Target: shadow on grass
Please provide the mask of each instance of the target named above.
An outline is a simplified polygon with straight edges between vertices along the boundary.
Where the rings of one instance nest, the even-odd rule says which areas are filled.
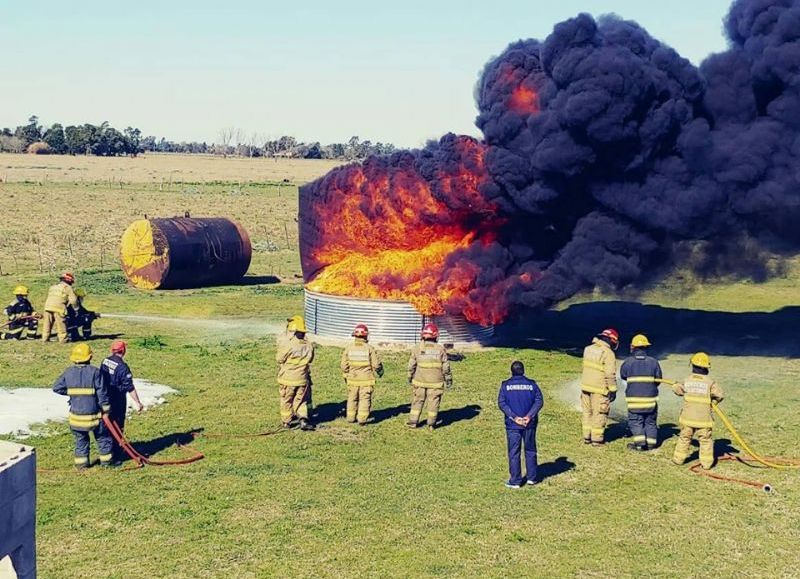
[[[699,351],[728,356],[767,356],[800,358],[800,340],[795,339],[796,329],[800,324],[800,306],[788,306],[772,312],[727,312],[673,308],[620,301],[575,304],[561,311],[543,311],[526,313],[517,320],[498,329],[498,345],[561,351],[578,356],[596,333],[607,327],[613,327],[621,331],[623,344],[618,352],[621,357],[626,351],[629,338],[636,333],[645,333],[654,344],[653,351],[656,355],[661,352],[690,354]]]
[[[541,482],[549,478],[560,475],[574,469],[576,464],[570,460],[565,456],[561,456],[550,462],[544,463],[537,465],[537,478],[539,482]]]
[[[245,276],[239,280],[231,284],[233,286],[248,286],[261,285],[276,284],[280,283],[280,279],[278,277],[271,275],[265,275],[261,276]]]
[[[148,441],[140,442],[135,442],[131,441],[131,445],[140,453],[149,458],[167,449],[176,445],[185,445],[190,444],[195,441],[196,436],[203,432],[205,428],[196,428],[189,431],[162,436]],[[126,462],[132,459],[123,452],[122,462]]]
[[[403,404],[389,408],[385,408],[377,410],[372,413],[372,419],[375,424],[385,421],[410,412],[410,404]]]
[[[79,341],[83,341],[106,340],[112,340],[120,338],[126,335],[123,333],[119,332],[117,333],[112,333],[104,334],[96,333],[86,340],[77,340]]]
[[[610,443],[621,439],[628,438],[631,436],[627,421],[623,420],[608,425],[605,434],[605,442]],[[658,424],[658,435],[659,445],[668,440],[678,435],[679,429],[676,424],[671,423]]]
[[[345,415],[346,403],[344,402],[328,402],[315,407],[312,416],[314,422],[318,424],[335,421],[339,417]]]
[[[482,408],[480,405],[471,404],[460,408],[448,409],[441,411],[438,416],[437,428],[441,428],[449,426],[458,422],[471,420],[475,418],[479,415]]]

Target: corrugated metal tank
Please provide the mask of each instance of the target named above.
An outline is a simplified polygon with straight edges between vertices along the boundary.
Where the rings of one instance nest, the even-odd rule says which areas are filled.
[[[490,344],[494,336],[494,328],[471,323],[459,316],[426,316],[420,313],[408,302],[345,297],[319,293],[305,289],[305,319],[310,332],[323,337],[345,339],[351,336],[354,326],[358,323],[366,323],[370,330],[370,340],[374,342],[413,344],[420,340],[420,331],[425,323],[432,321],[438,325],[440,332],[440,342],[458,344]]]
[[[177,217],[143,219],[133,222],[122,236],[120,254],[122,269],[129,281],[135,286],[142,289],[173,289],[201,287],[234,283],[240,280],[248,270],[252,254],[251,242],[247,233],[238,223],[226,218],[201,218]]]

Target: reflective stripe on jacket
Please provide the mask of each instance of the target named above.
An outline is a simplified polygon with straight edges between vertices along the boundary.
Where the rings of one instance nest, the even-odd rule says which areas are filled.
[[[67,305],[71,305],[72,307],[76,307],[78,303],[78,299],[73,290],[72,286],[63,281],[50,287],[47,296],[44,307],[45,311],[55,313],[62,315],[66,315],[66,311]]]
[[[414,386],[435,389],[441,389],[452,383],[452,374],[446,351],[442,345],[430,340],[424,340],[412,349],[407,368],[409,379]]]
[[[113,354],[102,361],[100,369],[110,394],[131,392],[135,389],[131,371],[129,367],[122,357],[116,354]]]
[[[300,339],[293,335],[287,341],[280,343],[275,357],[279,367],[277,378],[278,383],[283,386],[307,386],[310,382],[310,365],[314,358],[314,349],[312,344],[305,339]]]
[[[610,392],[616,392],[617,388],[616,379],[616,360],[614,352],[606,342],[595,337],[591,344],[584,349],[583,358],[583,368],[581,380],[581,391],[606,395]]]
[[[623,363],[620,369],[620,379],[627,381],[625,396],[629,412],[638,413],[648,413],[656,410],[658,399],[658,382],[653,378],[662,379],[662,371],[659,363],[655,358],[648,356],[643,349],[635,349],[632,356],[628,357]]]
[[[110,412],[110,407],[107,389],[99,369],[87,363],[88,364],[76,364],[66,369],[54,384],[53,389],[57,394],[69,396],[69,405],[70,409],[68,421],[71,429],[81,431],[91,431],[100,424],[101,412]]]
[[[344,349],[341,360],[340,367],[348,386],[356,386],[360,387],[375,386],[377,376],[382,372],[382,364],[376,351],[367,341],[361,338],[356,338],[353,343],[349,345]]]
[[[706,375],[692,374],[682,383],[674,384],[673,389],[676,394],[685,397],[679,420],[681,426],[696,428],[713,428],[713,420],[711,404],[712,400],[718,402],[723,400],[723,392],[713,379]]]
[[[23,297],[24,298],[17,299],[6,307],[4,311],[9,320],[12,321],[32,315],[34,312],[32,305],[28,299]]]

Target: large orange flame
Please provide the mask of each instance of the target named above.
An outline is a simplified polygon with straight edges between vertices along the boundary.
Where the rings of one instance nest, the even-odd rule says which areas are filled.
[[[489,179],[483,164],[485,147],[470,137],[453,137],[445,161],[421,159],[411,153],[401,154],[390,163],[385,159],[372,159],[363,164],[345,167],[323,183],[324,198],[316,198],[310,210],[315,233],[308,262],[313,262],[315,270],[309,277],[307,287],[311,290],[338,295],[410,301],[421,313],[432,315],[443,314],[456,303],[470,320],[486,323],[498,322],[506,313],[485,312],[479,307],[465,308],[480,271],[470,261],[457,259],[458,252],[486,246],[494,240],[493,231],[499,223],[495,206],[486,200],[479,188]]]

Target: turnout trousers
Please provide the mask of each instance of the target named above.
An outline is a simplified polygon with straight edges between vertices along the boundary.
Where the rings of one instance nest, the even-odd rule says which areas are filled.
[[[64,315],[58,312],[45,311],[43,315],[43,320],[42,335],[41,339],[45,342],[49,341],[50,335],[52,330],[55,329],[59,342],[63,343],[67,341],[67,328]]]
[[[704,469],[711,469],[714,463],[713,437],[711,428],[695,428],[682,426],[678,436],[678,441],[675,448],[672,460],[677,464],[683,464],[688,457],[691,451],[691,443],[694,436],[697,436],[699,443],[699,456],[701,464]]]
[[[628,424],[632,435],[633,443],[639,446],[647,446],[651,448],[657,447],[658,443],[657,412],[657,407],[655,410],[645,413],[628,412]]]
[[[100,463],[102,465],[111,463],[113,457],[112,442],[112,438],[105,425],[101,422],[98,426],[89,431],[78,430],[72,429],[75,441],[74,460],[75,467],[80,467],[89,466],[90,442],[90,434],[93,434],[98,448]]]
[[[120,431],[124,433],[127,408],[127,394],[119,392],[109,392],[109,396],[111,408],[109,415],[111,420],[119,427]],[[112,438],[112,444],[114,459],[124,459],[124,453],[117,442]]]
[[[307,385],[299,386],[289,386],[281,385],[279,390],[280,394],[280,410],[281,420],[284,425],[289,424],[293,418],[308,419],[308,409],[306,393],[308,388]]]
[[[409,422],[416,424],[419,422],[423,408],[427,403],[427,426],[434,426],[438,416],[441,400],[444,392],[444,388],[427,388],[414,385],[413,389],[410,414]]]
[[[535,481],[537,476],[537,458],[536,435],[536,427],[521,429],[506,429],[509,471],[509,483],[513,485],[519,485],[524,484],[526,480]],[[526,473],[524,477],[521,472],[521,453],[524,446]]]
[[[349,423],[357,421],[361,424],[365,424],[369,418],[374,387],[372,386],[347,386],[347,398],[346,419]]]
[[[582,391],[581,396],[582,420],[582,433],[584,440],[599,443],[604,442],[604,434],[610,408],[610,401],[607,395]]]

